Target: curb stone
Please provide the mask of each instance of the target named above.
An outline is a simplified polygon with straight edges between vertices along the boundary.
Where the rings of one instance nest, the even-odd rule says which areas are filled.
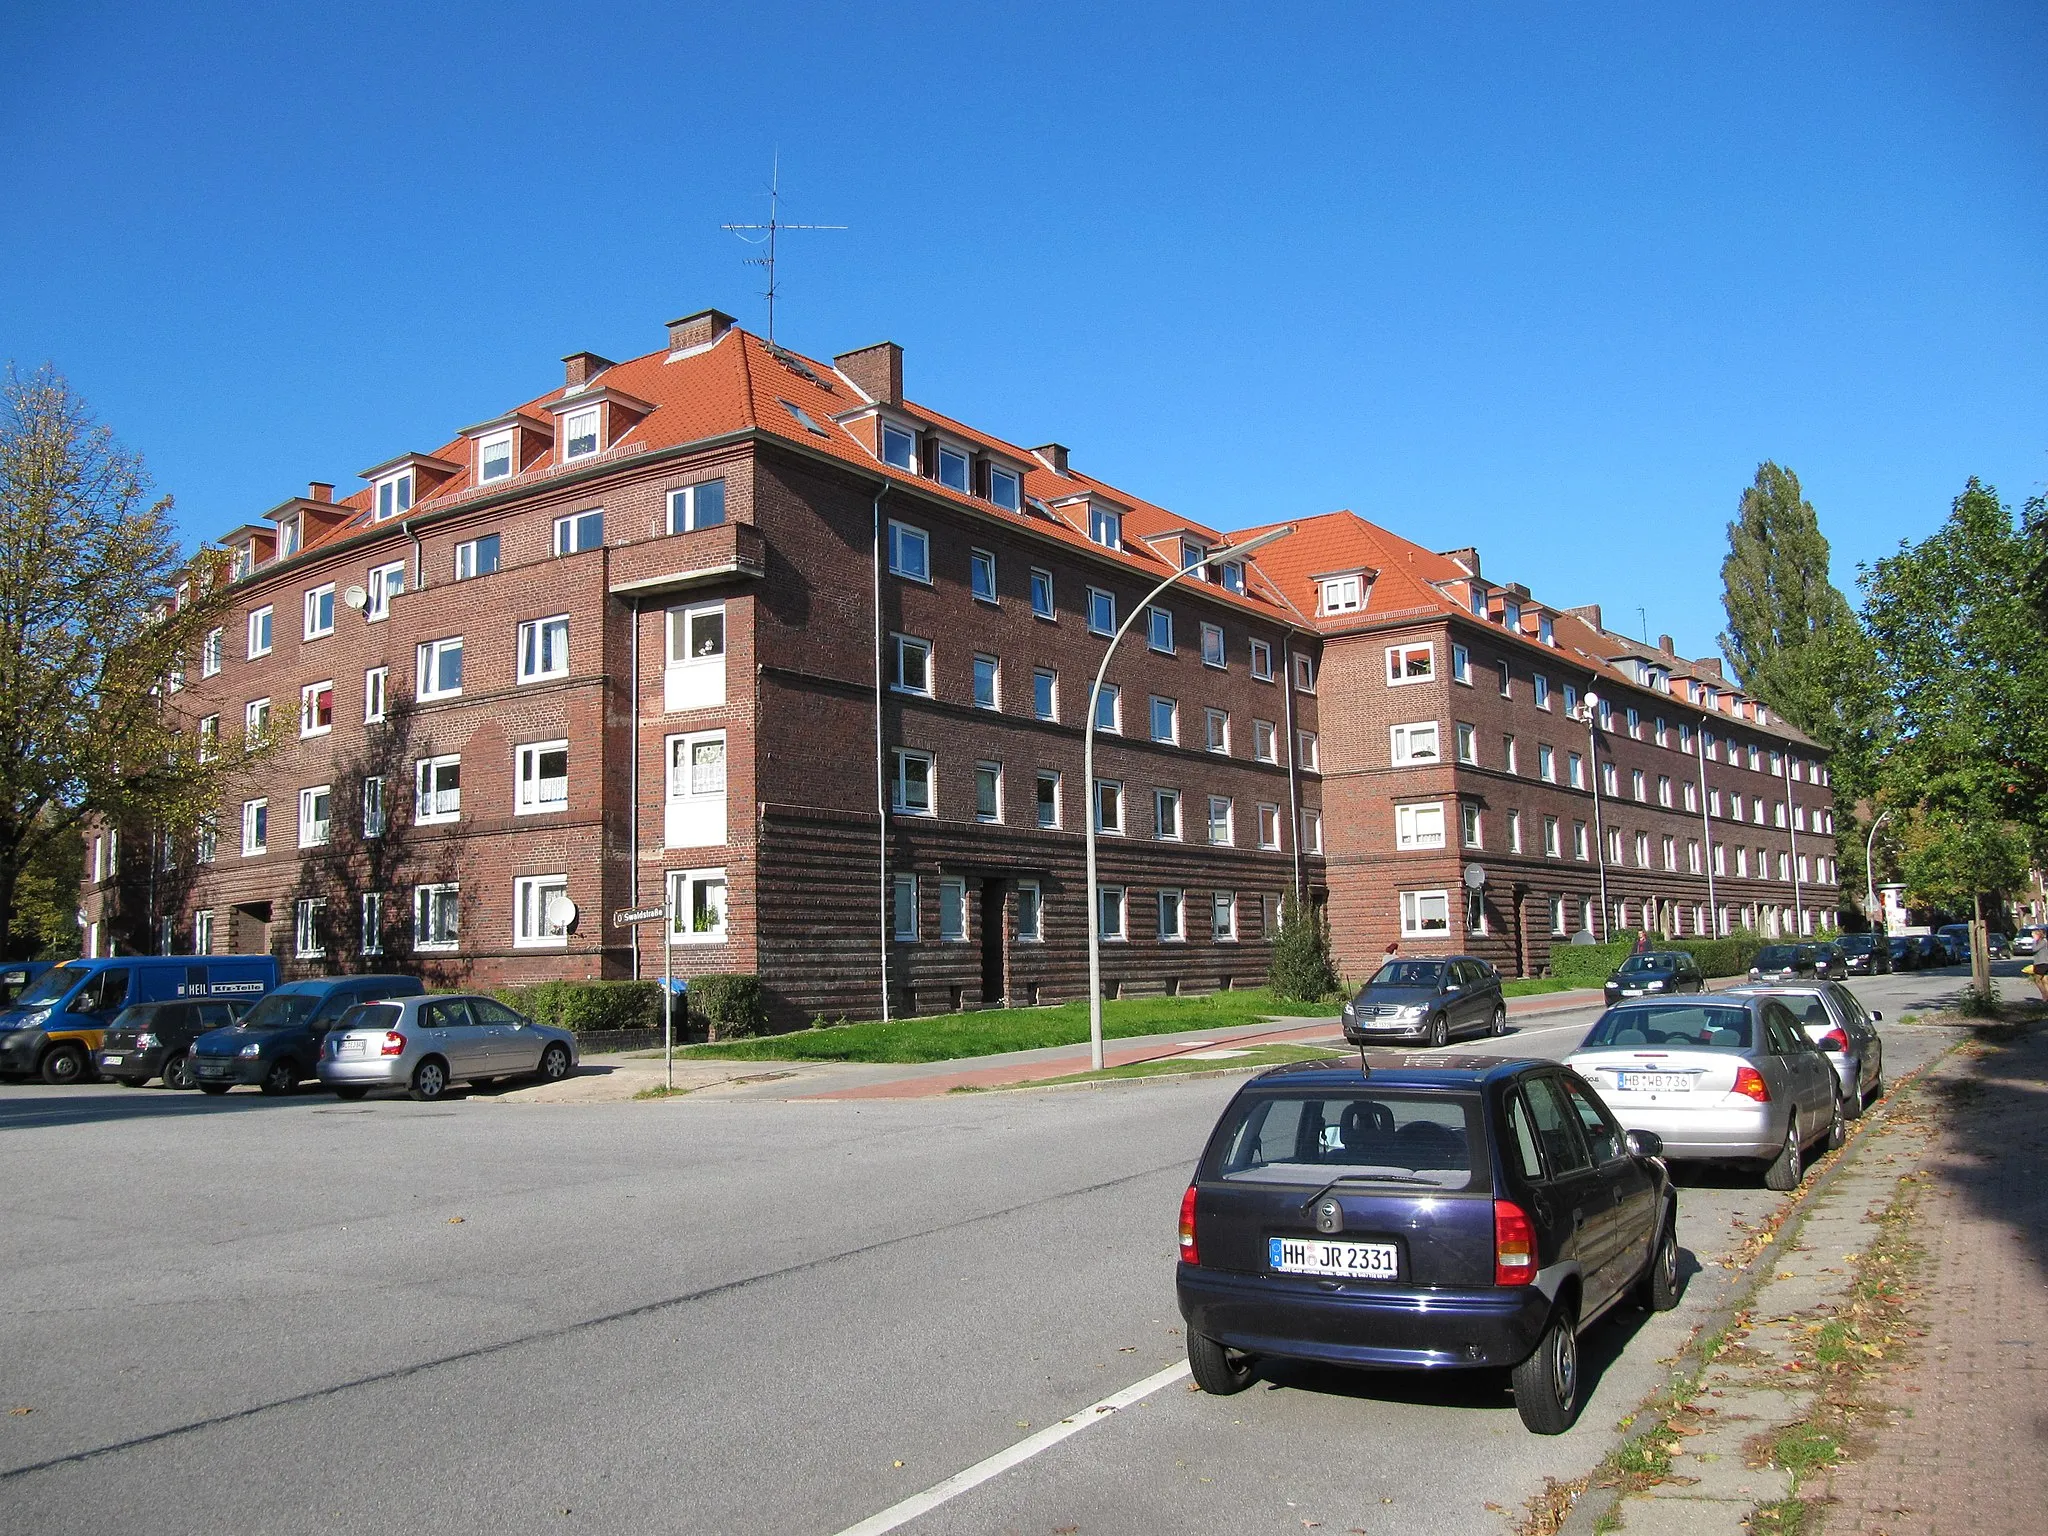
[[[1682,1480],[1670,1480],[1639,1491],[1589,1487],[1577,1499],[1555,1536],[1599,1536],[1616,1528],[1646,1536],[1713,1536],[1720,1531],[1741,1536],[1756,1505],[1790,1495],[1791,1478],[1776,1468],[1748,1468],[1743,1459],[1744,1441],[1799,1421],[1805,1408],[1787,1414],[1787,1387],[1757,1388],[1731,1398],[1725,1386],[1716,1410],[1735,1436],[1703,1434],[1672,1459],[1691,1462]],[[1697,1381],[1704,1397],[1713,1363],[1702,1356],[1705,1343],[1722,1339],[1745,1313],[1757,1313],[1760,1295],[1784,1280],[1813,1282],[1815,1275],[1778,1269],[1798,1249],[1819,1203],[1836,1192],[1837,1184],[1872,1183],[1889,1201],[1897,1176],[1871,1173],[1862,1166],[1864,1153],[1890,1135],[1915,1133],[1893,1117],[1925,1078],[1953,1056],[1967,1035],[1890,1086],[1884,1099],[1858,1119],[1845,1146],[1808,1180],[1784,1211],[1770,1240],[1724,1286],[1680,1352],[1663,1386],[1650,1394],[1624,1422],[1632,1427],[1617,1439],[1609,1455],[1661,1432],[1664,1419],[1654,1406],[1669,1399],[1674,1388]],[[1838,1284],[1795,1303],[1804,1310],[1843,1294],[1854,1282],[1854,1271],[1837,1271]],[[1754,1351],[1772,1342],[1764,1335],[1769,1321],[1782,1320],[1789,1307],[1759,1320],[1746,1344]],[[1843,1224],[1862,1229],[1865,1213],[1861,1208],[1846,1216]],[[1810,1383],[1794,1380],[1788,1387],[1804,1404]],[[1730,1410],[1766,1409],[1764,1414]],[[1848,1245],[1860,1251],[1861,1238]]]

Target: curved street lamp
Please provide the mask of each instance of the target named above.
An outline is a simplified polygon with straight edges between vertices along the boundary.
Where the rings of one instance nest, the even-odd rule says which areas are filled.
[[[1874,885],[1873,857],[1874,853],[1874,839],[1879,826],[1893,814],[1889,808],[1882,812],[1873,820],[1866,843],[1866,917],[1877,909],[1877,901]]]
[[[1598,693],[1588,691],[1581,700],[1581,713],[1588,732],[1590,782],[1593,794],[1596,866],[1599,878],[1600,906],[1600,930],[1605,940],[1612,937],[1605,866],[1606,858],[1601,804],[1596,725],[1600,700]]]
[[[1090,1051],[1091,1071],[1103,1069],[1100,960],[1101,918],[1097,872],[1097,821],[1100,808],[1094,770],[1094,746],[1099,697],[1109,663],[1130,627],[1166,589],[1191,574],[1198,566],[1183,566],[1161,581],[1135,605],[1116,630],[1105,651],[1089,691],[1084,737],[1085,850],[1088,924]],[[1205,564],[1227,556],[1240,556],[1294,532],[1294,525],[1285,525],[1238,544],[1209,551]],[[1291,676],[1285,686],[1292,688]]]

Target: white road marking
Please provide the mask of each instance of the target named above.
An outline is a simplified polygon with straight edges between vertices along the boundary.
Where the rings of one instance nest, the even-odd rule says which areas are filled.
[[[1077,1433],[1190,1374],[1188,1363],[1182,1362],[1158,1372],[1034,1434],[948,1478],[840,1532],[836,1536],[878,1536],[893,1531],[966,1492],[998,1476]]]

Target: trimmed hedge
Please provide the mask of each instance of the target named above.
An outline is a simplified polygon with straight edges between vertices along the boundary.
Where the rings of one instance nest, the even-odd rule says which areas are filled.
[[[1599,987],[1633,950],[1632,941],[1620,941],[1612,943],[1584,945],[1554,943],[1550,952],[1551,971],[1556,979],[1577,987]]]
[[[692,1011],[707,1020],[710,1040],[727,1040],[765,1033],[768,1023],[766,998],[758,974],[714,974],[694,978],[689,985],[689,998]]]
[[[1682,939],[1659,943],[1656,947],[1681,950],[1692,955],[1706,977],[1715,978],[1745,975],[1764,941],[1760,936],[1747,930],[1741,930],[1728,937],[1715,939]]]
[[[560,980],[498,990],[497,999],[539,1022],[571,1030],[579,1034],[627,1030],[660,1029],[662,1022],[661,985],[651,981]]]
[[[1693,956],[1704,975],[1710,979],[1744,975],[1765,940],[1753,931],[1741,930],[1727,937],[1666,939],[1652,936],[1651,949],[1683,951]],[[1586,945],[1552,944],[1550,962],[1552,976],[1575,986],[1598,987],[1634,951],[1633,938],[1605,944]]]

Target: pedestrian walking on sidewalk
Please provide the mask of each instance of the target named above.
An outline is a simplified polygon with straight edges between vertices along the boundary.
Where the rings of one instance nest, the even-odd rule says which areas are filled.
[[[2032,981],[2044,1003],[2048,1003],[2048,959],[2038,958],[2022,967],[2021,973]],[[2037,944],[2037,957],[2040,950]]]

